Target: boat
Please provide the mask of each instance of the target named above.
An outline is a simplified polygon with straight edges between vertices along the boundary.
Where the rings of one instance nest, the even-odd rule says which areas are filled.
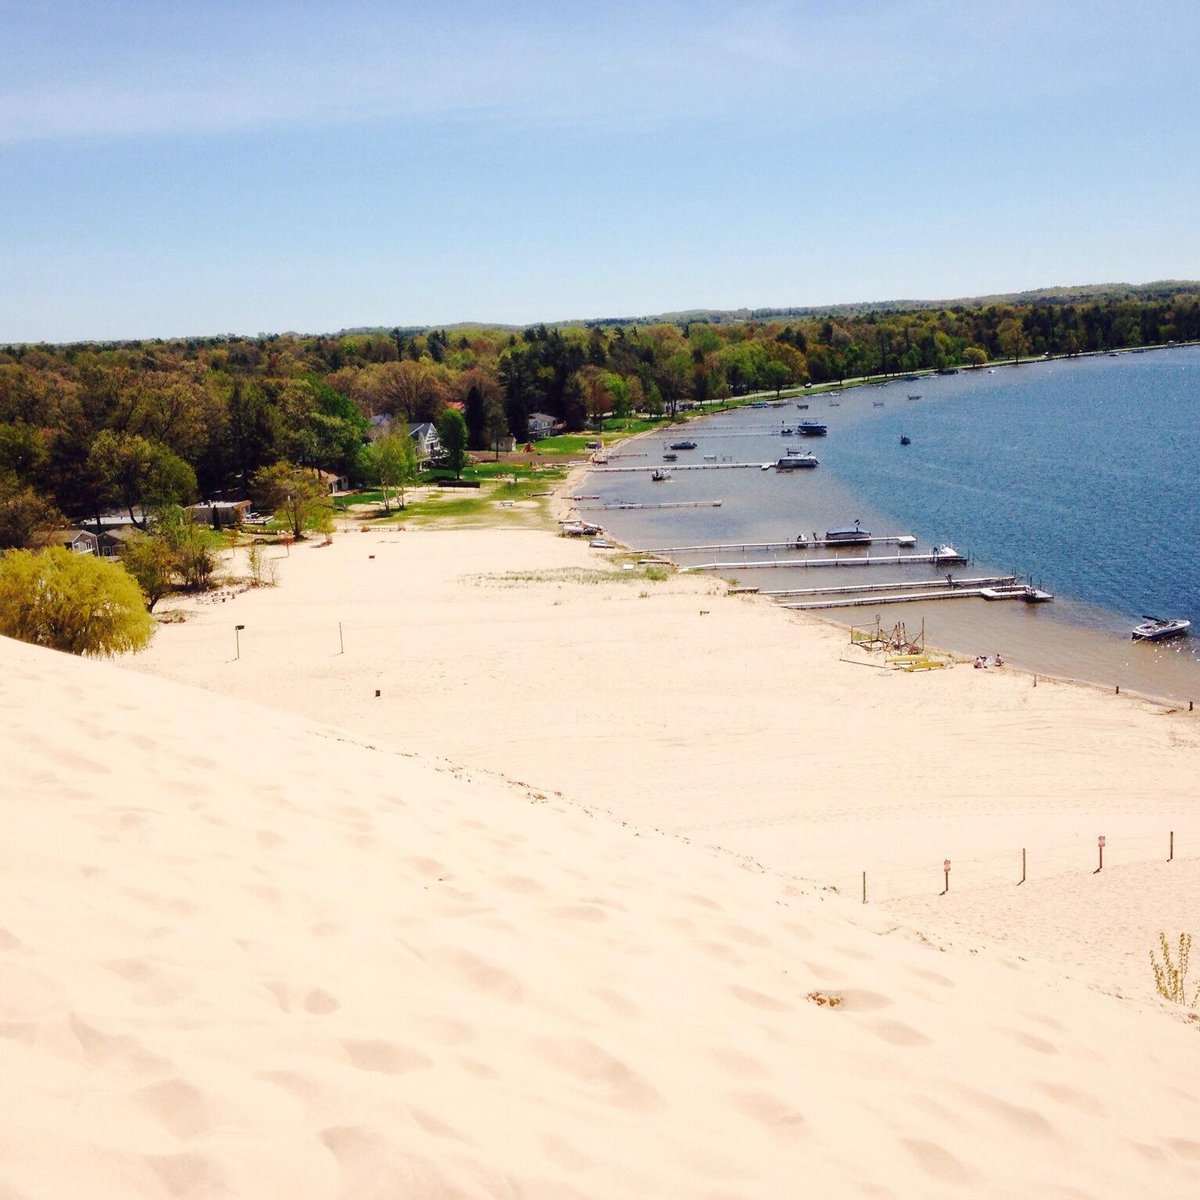
[[[880,399],[872,400],[873,407],[885,407],[885,401]]]
[[[664,461],[673,462],[677,460],[678,456],[676,453],[668,452],[662,455]]]
[[[911,444],[911,438],[906,435],[901,435],[900,439],[900,443],[903,447]]]
[[[845,544],[860,544],[869,543],[871,539],[870,531],[863,531],[859,521],[855,520],[853,528],[826,531],[824,540],[828,543]]]
[[[703,456],[704,461],[709,462],[713,462],[717,461],[717,454],[707,454]]]
[[[561,532],[563,536],[585,536],[594,537],[602,534],[603,530],[600,525],[580,520],[568,520],[561,522]]]
[[[797,402],[795,407],[799,410],[809,410],[809,403],[801,403]]]
[[[775,466],[777,470],[785,471],[806,468],[814,468],[819,465],[819,460],[810,452],[789,448],[786,455],[776,461]]]
[[[671,477],[670,471],[662,468],[656,468],[651,475],[651,480],[655,482],[668,481]]]
[[[795,430],[793,427],[785,426],[779,430],[779,436],[789,437],[795,435]]]
[[[804,437],[827,436],[827,425],[813,419],[805,419],[800,421],[795,431]]]
[[[616,545],[610,540],[603,537],[595,537],[590,540],[588,544],[590,548],[613,549]]]
[[[938,544],[933,547],[932,558],[934,562],[959,563],[964,563],[967,559],[950,544]]]
[[[907,400],[911,401],[915,401],[921,399],[921,394],[907,394]]]
[[[1190,627],[1190,620],[1183,618],[1164,619],[1143,614],[1143,621],[1132,629],[1131,634],[1132,640],[1158,641],[1186,635]]]
[[[697,443],[692,440],[680,440],[670,444],[670,450],[692,450],[697,447]]]

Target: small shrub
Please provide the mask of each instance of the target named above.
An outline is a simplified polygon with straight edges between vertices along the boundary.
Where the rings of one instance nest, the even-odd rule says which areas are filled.
[[[1154,973],[1156,989],[1164,999],[1189,1007],[1195,1007],[1200,999],[1200,985],[1195,988],[1189,1000],[1187,980],[1191,942],[1191,933],[1180,933],[1174,956],[1164,932],[1160,932],[1159,938],[1162,963],[1157,960],[1154,950],[1150,950],[1150,959]]]

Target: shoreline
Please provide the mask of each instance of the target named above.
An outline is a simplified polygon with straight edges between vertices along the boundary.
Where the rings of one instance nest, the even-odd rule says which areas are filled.
[[[1035,676],[1140,697],[1151,703],[1186,708],[1200,699],[1200,665],[1194,658],[1173,660],[1171,654],[1186,653],[1187,638],[1182,651],[1176,643],[1141,645],[1131,643],[1113,628],[1095,623],[1098,616],[1120,616],[1060,593],[1057,604],[1049,605],[1039,624],[1031,624],[1009,604],[989,604],[982,601],[960,600],[953,606],[919,603],[888,605],[884,625],[902,620],[911,626],[934,626],[927,640],[928,647],[960,660],[1001,649],[1007,663]],[[879,613],[868,604],[856,610],[816,611],[809,613],[831,627],[846,631],[860,623],[853,616]],[[698,433],[715,413],[704,413],[673,425],[639,433],[622,444],[649,437],[658,440],[666,430],[677,430],[697,423]],[[626,549],[630,547],[625,538],[606,529],[606,535]],[[670,558],[677,570],[682,565],[678,554]],[[728,580],[734,569],[712,577]],[[855,390],[867,390],[871,385],[855,385]],[[581,470],[591,470],[594,464],[585,464]],[[864,501],[861,510],[873,508]],[[941,637],[935,629],[940,621]]]

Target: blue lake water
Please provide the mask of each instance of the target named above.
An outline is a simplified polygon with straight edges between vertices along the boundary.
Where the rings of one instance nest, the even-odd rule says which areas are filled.
[[[879,614],[883,623],[927,621],[932,642],[967,653],[1000,649],[1024,666],[1178,699],[1200,697],[1200,636],[1154,646],[1129,643],[1129,628],[1144,614],[1189,617],[1200,633],[1200,559],[1193,534],[1200,492],[1200,347],[1028,364],[849,390],[839,397],[803,396],[810,408],[737,409],[688,425],[697,450],[679,453],[678,464],[750,463],[742,469],[675,471],[668,483],[652,484],[647,471],[590,474],[585,490],[601,505],[619,501],[698,506],[585,512],[622,541],[640,548],[777,541],[848,525],[856,518],[875,533],[912,532],[923,550],[945,540],[973,557],[962,576],[1011,571],[1031,577],[1057,597],[1042,607],[971,600],[890,606]],[[929,565],[813,570],[792,560],[771,569],[729,566],[721,574],[766,589],[929,578],[942,573]],[[663,442],[649,436],[626,445],[612,466],[661,465]],[[818,453],[820,468],[783,474],[756,467],[802,445]],[[680,563],[788,560],[794,556],[725,550],[674,555]],[[827,438],[799,439],[779,432],[807,415],[828,424]],[[849,625],[875,619],[869,608],[832,614]],[[872,555],[896,555],[892,546],[872,548]]]

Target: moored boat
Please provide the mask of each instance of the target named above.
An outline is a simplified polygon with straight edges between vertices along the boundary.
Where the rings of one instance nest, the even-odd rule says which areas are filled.
[[[696,441],[686,439],[670,443],[670,450],[691,450],[697,447]]]
[[[1190,620],[1183,618],[1172,618],[1166,619],[1143,614],[1143,621],[1132,629],[1131,634],[1132,640],[1158,641],[1186,635],[1190,628]]]
[[[862,530],[860,522],[856,520],[853,528],[830,530],[826,532],[825,539],[827,543],[850,544],[862,544],[871,542],[871,535],[869,531]]]
[[[656,468],[651,475],[651,480],[655,482],[660,482],[670,480],[671,474],[669,470],[660,468]]]
[[[813,468],[819,465],[819,460],[810,452],[789,448],[786,455],[776,461],[775,466],[777,470],[787,471],[796,469]]]
[[[827,436],[827,425],[814,419],[805,419],[800,421],[795,431],[802,436],[808,437],[821,436]]]

